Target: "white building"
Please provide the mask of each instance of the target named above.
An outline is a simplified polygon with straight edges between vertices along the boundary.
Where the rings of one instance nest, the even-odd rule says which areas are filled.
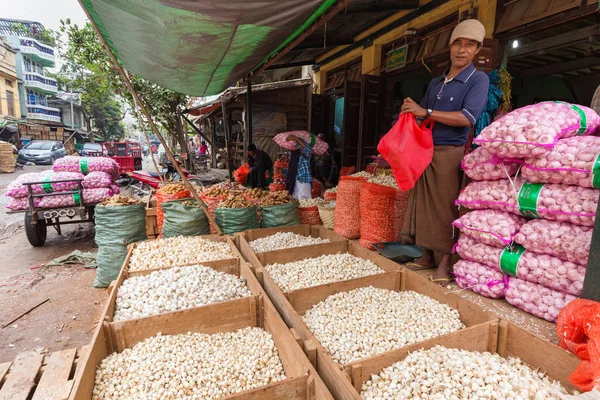
[[[0,19],[0,34],[16,51],[16,68],[19,81],[18,87],[21,111],[21,115],[32,122],[53,123],[61,123],[60,109],[54,107],[50,107],[48,103],[48,97],[59,93],[56,80],[46,75],[46,68],[55,66],[55,49],[41,42],[39,37],[44,30],[43,24],[31,21]]]

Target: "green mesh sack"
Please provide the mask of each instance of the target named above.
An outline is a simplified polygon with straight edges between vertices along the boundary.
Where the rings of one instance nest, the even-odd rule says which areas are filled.
[[[111,282],[116,279],[127,255],[127,246],[131,243],[146,240],[146,213],[144,203],[126,206],[103,206],[99,205],[95,207],[95,241],[98,247],[96,279],[93,284],[95,288],[108,287]]]
[[[162,237],[166,238],[178,236],[193,236],[206,235],[210,233],[208,220],[205,213],[201,207],[197,207],[182,203],[184,202],[191,203],[195,205],[198,203],[193,199],[182,199],[166,202],[161,204],[164,215],[164,220],[162,230]]]
[[[256,229],[259,227],[257,210],[255,206],[245,208],[219,208],[215,209],[215,221],[224,234],[230,235],[237,232],[240,232],[251,229]]]
[[[299,225],[300,221],[298,213],[298,203],[294,201],[289,203],[279,205],[267,206],[260,206],[261,216],[262,214],[261,227],[262,228]]]

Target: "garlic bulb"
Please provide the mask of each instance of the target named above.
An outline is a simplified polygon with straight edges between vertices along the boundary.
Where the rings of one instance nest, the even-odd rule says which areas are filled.
[[[251,292],[246,286],[245,279],[229,274],[217,271],[209,267],[198,265],[197,266],[177,267],[163,270],[155,271],[148,275],[131,277],[125,280],[118,289],[113,320],[118,321],[144,317],[169,312],[250,296]]]
[[[357,177],[370,178],[374,176],[374,175],[368,172],[364,171],[360,171],[360,172],[355,173],[350,176],[355,177]]]
[[[275,283],[285,292],[318,285],[353,279],[386,272],[370,260],[363,259],[347,253],[338,254],[326,255],[283,264],[267,264],[265,268]]]
[[[259,328],[248,327],[237,331],[213,334],[190,333],[178,335],[158,335],[145,340],[120,353],[112,353],[101,362],[96,371],[95,384],[92,395],[92,400],[109,399],[217,399],[232,394],[277,382],[285,379],[285,373],[271,334]]]
[[[335,294],[330,296],[307,311],[302,319],[333,360],[341,364],[345,364],[381,353],[399,348],[463,329],[465,325],[461,322],[458,311],[427,296],[411,291],[398,292],[369,286]]]
[[[248,243],[253,251],[258,253],[291,248],[326,243],[330,242],[329,239],[316,238],[303,236],[292,232],[278,232],[278,233],[265,237],[253,240]]]
[[[229,243],[210,240],[195,236],[179,237],[145,241],[136,245],[131,255],[129,265],[129,271],[135,271],[170,267],[223,259],[236,258],[231,249]]]
[[[450,400],[468,399],[472,400],[487,399],[494,400],[513,399],[558,400],[568,393],[559,383],[551,381],[542,373],[532,369],[517,358],[503,358],[497,354],[474,352],[437,346],[427,350],[419,350],[410,354],[403,360],[395,363],[363,383],[361,397],[368,400],[391,399],[427,399]]]

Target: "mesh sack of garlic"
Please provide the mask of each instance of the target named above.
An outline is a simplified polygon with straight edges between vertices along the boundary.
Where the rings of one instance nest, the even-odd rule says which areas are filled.
[[[152,272],[148,275],[131,277],[125,280],[118,289],[113,320],[118,321],[144,317],[241,298],[252,295],[251,291],[247,288],[245,279],[232,274],[224,273],[202,265],[177,267]]]
[[[133,271],[164,268],[175,266],[191,265],[195,263],[233,258],[235,257],[228,242],[220,242],[206,239],[199,237],[181,237],[168,238],[142,242],[137,244],[131,254],[129,265],[129,270]]]
[[[271,384],[285,379],[285,372],[274,341],[271,334],[259,328],[249,327],[237,331],[212,334],[192,333],[176,335],[158,335],[147,339],[120,353],[112,353],[101,362],[96,371],[95,384],[92,395],[92,400],[109,399],[150,399],[154,400],[187,399],[218,399],[225,396]]]
[[[436,346],[430,349],[413,351],[405,358],[384,369],[377,375],[362,384],[361,397],[366,400],[393,399],[433,399],[448,400],[471,399],[529,399],[564,400],[568,392],[558,383],[550,380],[542,373],[527,366],[517,357],[506,358],[487,352],[477,352]]]
[[[252,250],[258,253],[279,250],[325,243],[329,243],[330,239],[316,238],[302,235],[291,232],[278,232],[272,235],[250,241],[249,244]]]
[[[348,253],[341,253],[321,256],[283,264],[267,264],[265,268],[275,283],[284,291],[289,291],[330,283],[353,279],[386,272],[371,261],[354,256]]]
[[[299,207],[301,208],[310,207],[314,207],[324,203],[324,199],[322,198],[312,198],[308,199],[300,199],[299,202]]]
[[[335,362],[345,364],[453,332],[463,329],[465,325],[461,322],[458,311],[427,296],[411,291],[398,292],[369,286],[335,294],[330,296],[307,311],[302,318],[311,331]]]
[[[398,185],[395,178],[393,176],[383,175],[375,175],[370,177],[367,181],[371,183],[373,183],[398,189]]]

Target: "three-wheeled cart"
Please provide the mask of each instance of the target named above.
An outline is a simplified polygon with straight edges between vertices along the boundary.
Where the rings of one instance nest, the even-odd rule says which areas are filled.
[[[103,152],[109,157],[116,161],[119,165],[119,175],[125,175],[134,171],[141,170],[143,161],[142,154],[142,150],[140,144],[136,142],[104,142],[102,145],[104,150]]]
[[[50,183],[45,181],[41,182],[36,182],[24,183],[28,188],[28,198],[29,206],[28,210],[18,210],[8,212],[10,213],[24,213],[24,220],[26,235],[28,240],[32,246],[37,247],[43,246],[46,240],[48,226],[54,227],[58,234],[61,235],[61,226],[66,224],[85,223],[89,222],[94,223],[94,205],[85,204],[83,193],[82,179],[70,179],[66,180],[58,180],[52,181],[52,183],[73,182],[77,182],[77,187],[75,190],[55,193],[54,192],[39,194],[34,194],[31,186],[37,184],[44,185]],[[73,196],[74,202],[73,206],[54,208],[39,208],[35,207],[36,199],[58,195],[62,196],[67,195]]]

